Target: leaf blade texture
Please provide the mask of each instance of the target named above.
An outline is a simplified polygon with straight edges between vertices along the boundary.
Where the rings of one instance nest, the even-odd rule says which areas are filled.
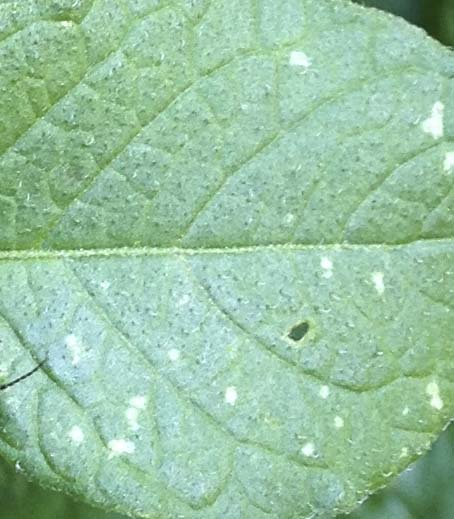
[[[453,415],[453,235],[454,123],[453,100],[454,55],[400,20],[339,1],[125,1],[33,2],[27,8],[5,3],[1,61],[0,294],[0,336],[7,374],[49,355],[44,371],[9,391],[2,402],[1,452],[46,486],[69,492],[89,502],[139,517],[280,517],[327,517],[349,509],[424,451]]]

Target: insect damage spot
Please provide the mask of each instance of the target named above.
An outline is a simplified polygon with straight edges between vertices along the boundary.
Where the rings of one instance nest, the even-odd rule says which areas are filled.
[[[309,324],[307,321],[303,321],[293,326],[290,331],[289,330],[288,336],[292,341],[297,342],[301,341],[305,336],[309,330]]]

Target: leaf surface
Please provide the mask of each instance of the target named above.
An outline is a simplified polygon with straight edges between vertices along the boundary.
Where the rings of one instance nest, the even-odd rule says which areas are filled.
[[[149,518],[278,518],[327,517],[349,509],[424,451],[453,415],[454,365],[452,358],[454,271],[454,55],[402,21],[340,1],[204,0],[34,1],[26,4],[2,3],[0,98],[0,337],[4,375],[11,378],[48,355],[44,370],[1,395],[0,452],[42,483],[107,508]]]

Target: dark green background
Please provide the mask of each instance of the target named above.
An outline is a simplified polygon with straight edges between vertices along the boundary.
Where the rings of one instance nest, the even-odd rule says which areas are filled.
[[[393,13],[403,17],[409,21],[424,28],[430,34],[445,44],[450,46],[454,46],[454,0],[356,0],[356,2],[363,5],[376,7]]]
[[[388,488],[369,499],[348,519],[454,519],[454,427],[452,426],[441,437],[432,451],[406,472],[390,484]],[[122,519],[119,515],[105,513],[75,502],[60,494],[49,492],[27,482],[22,474],[0,460],[0,519]],[[425,28],[430,34],[447,45],[454,46],[454,0],[362,0],[357,3],[384,9],[406,18],[413,23]]]

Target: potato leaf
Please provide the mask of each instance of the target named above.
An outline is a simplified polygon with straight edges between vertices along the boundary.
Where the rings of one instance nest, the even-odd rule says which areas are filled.
[[[454,54],[400,20],[338,0],[56,0],[0,3],[0,334],[2,374],[12,379],[48,356],[42,371],[0,394],[0,453],[45,486],[60,489],[105,508],[147,518],[296,518],[331,517],[338,511],[347,511],[422,453],[454,414],[454,267]]]

